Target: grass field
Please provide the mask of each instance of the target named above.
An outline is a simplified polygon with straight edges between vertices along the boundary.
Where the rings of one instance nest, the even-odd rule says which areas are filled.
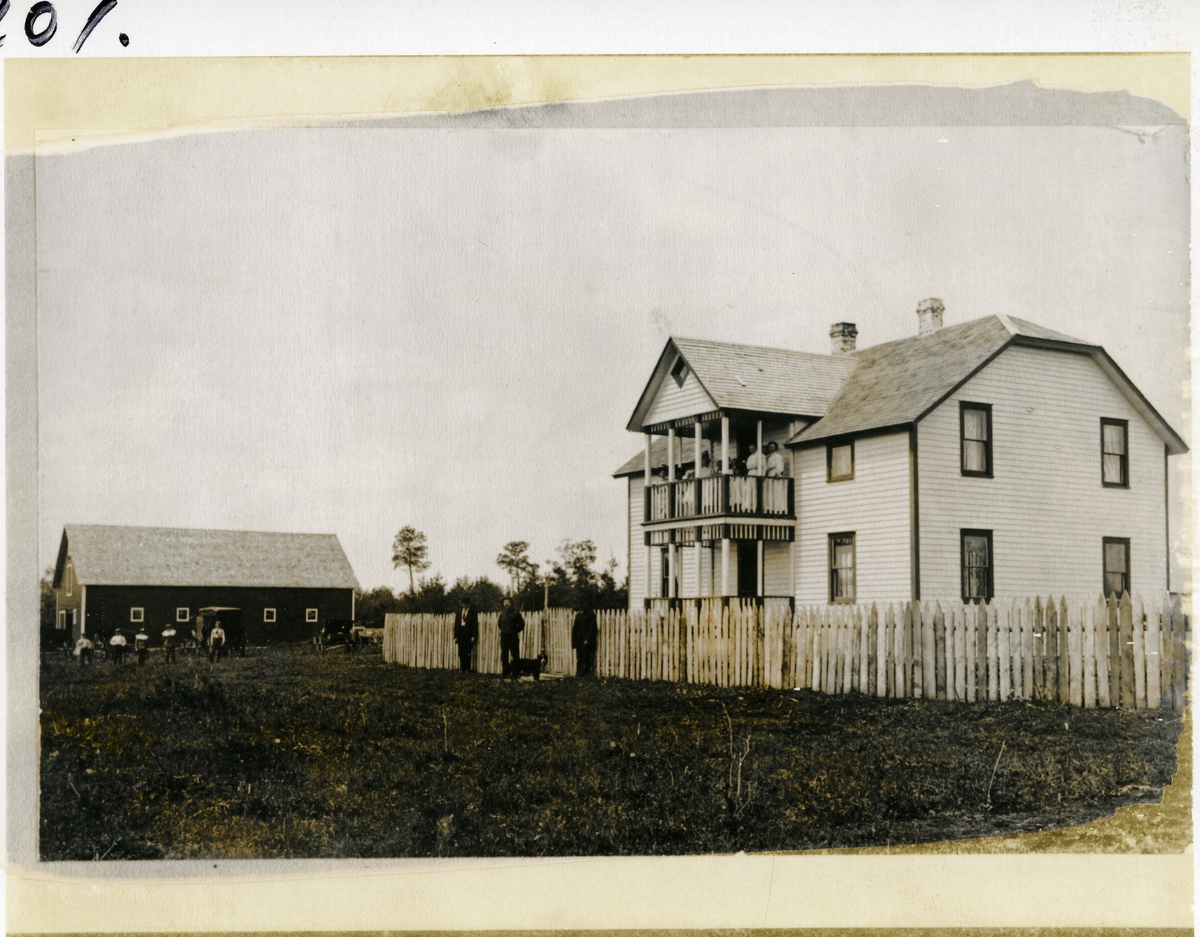
[[[202,658],[167,666],[154,656],[145,668],[101,663],[87,669],[59,660],[42,663],[41,854],[43,859],[504,856],[700,853],[890,845],[1046,829],[1089,821],[1125,804],[1156,802],[1174,770],[1179,718],[1151,711],[1082,710],[1024,703],[970,705],[612,680],[501,681],[498,677],[405,669],[383,664],[377,653],[315,655],[311,650],[279,649],[212,666]]]

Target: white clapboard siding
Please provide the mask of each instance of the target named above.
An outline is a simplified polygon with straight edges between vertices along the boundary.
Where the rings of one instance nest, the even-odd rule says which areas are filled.
[[[918,424],[921,594],[954,595],[960,591],[960,529],[971,528],[993,530],[995,596],[999,600],[1038,593],[1097,594],[1102,590],[1102,537],[1123,537],[1131,540],[1131,589],[1156,594],[1166,589],[1166,545],[1163,443],[1089,357],[1014,346],[1004,352]],[[959,403],[963,401],[992,404],[993,478],[962,477],[960,469]],[[1130,489],[1105,488],[1101,483],[1100,418],[1128,419]]]
[[[671,375],[664,379],[643,423],[649,425],[682,417],[695,416],[717,409],[715,404],[696,378],[690,370],[681,388]]]
[[[909,438],[906,432],[857,439],[855,443],[854,480],[830,483],[826,481],[826,450],[824,445],[798,451],[795,457],[796,470],[797,554],[796,599],[801,604],[824,603],[828,598],[828,534],[853,531],[856,536],[856,572],[859,602],[889,599],[911,593]]]
[[[629,549],[628,558],[628,582],[630,606],[634,608],[640,607],[646,595],[647,576],[646,572],[647,550],[645,546],[642,524],[644,517],[644,498],[645,487],[641,476],[634,475],[627,478],[629,512],[628,510],[629,535],[628,540]]]

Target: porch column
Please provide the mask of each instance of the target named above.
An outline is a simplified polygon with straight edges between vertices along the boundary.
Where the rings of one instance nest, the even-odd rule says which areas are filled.
[[[667,458],[668,464],[668,481],[673,482],[676,480],[675,469],[676,456],[675,451],[675,430],[673,427],[668,429],[668,454]]]
[[[730,474],[729,446],[730,440],[730,428],[728,416],[721,416],[721,423],[722,455],[722,474]]]
[[[757,596],[762,597],[765,593],[764,545],[764,541],[760,539],[756,541],[757,545],[757,567],[756,574]]]
[[[698,479],[702,477],[702,453],[703,435],[702,424],[700,420],[696,419],[694,423],[694,477]],[[697,502],[697,509],[699,509],[699,502]]]
[[[730,552],[730,541],[727,537],[721,539],[722,564],[721,587],[721,595],[725,596],[729,595],[729,574]]]
[[[648,431],[645,435],[644,481],[643,499],[645,499],[644,516],[649,517],[649,505],[651,481],[652,461],[651,451],[652,447],[652,436]],[[653,593],[652,558],[653,550],[652,546],[648,544],[644,547],[645,553],[646,585],[644,598],[649,599]]]
[[[677,560],[676,545],[673,541],[668,547],[668,598],[677,598]]]
[[[86,612],[87,598],[86,585],[80,585],[81,595],[80,622],[80,636],[86,633]]]
[[[761,419],[757,421],[756,450],[760,454],[762,453],[763,439],[762,440],[763,432],[763,422]]]

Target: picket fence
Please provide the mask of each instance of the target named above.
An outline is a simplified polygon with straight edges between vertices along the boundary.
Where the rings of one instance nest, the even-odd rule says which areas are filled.
[[[1177,600],[1148,603],[1125,595],[1119,600],[1029,599],[988,606],[927,602],[799,607],[743,600],[687,602],[680,607],[633,611],[600,611],[596,674],[605,676],[718,685],[808,688],[830,694],[857,692],[887,698],[932,698],[960,701],[1041,700],[1086,707],[1182,709],[1189,672],[1190,625]],[[452,615],[387,615],[383,648],[384,660],[414,667],[457,668]],[[574,673],[570,634],[575,612],[567,608],[524,613],[526,628],[520,639],[523,658],[546,652],[550,673]],[[497,614],[481,614],[475,666],[482,673],[501,673]]]

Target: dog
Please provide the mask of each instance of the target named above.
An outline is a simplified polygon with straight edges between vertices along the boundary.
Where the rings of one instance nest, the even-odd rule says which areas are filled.
[[[540,680],[540,674],[544,671],[547,661],[547,655],[543,652],[533,659],[521,658],[514,659],[511,663],[510,675],[513,680],[517,680],[523,675],[530,675],[536,680]]]

